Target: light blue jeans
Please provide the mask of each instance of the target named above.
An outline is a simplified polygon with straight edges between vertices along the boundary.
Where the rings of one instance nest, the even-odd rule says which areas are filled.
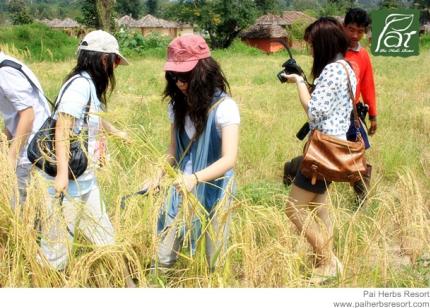
[[[208,223],[209,225],[207,229],[204,233],[206,246],[205,249],[206,253],[206,257],[210,270],[213,271],[218,263],[219,256],[221,256],[226,250],[228,242],[229,229],[232,217],[231,210],[231,201],[226,201],[222,207],[217,206],[215,211]],[[161,239],[157,250],[158,264],[159,267],[170,267],[174,265],[182,248],[184,241],[184,232],[180,231],[181,226],[178,225],[177,219],[174,219],[166,222],[166,225],[170,225],[161,234]]]

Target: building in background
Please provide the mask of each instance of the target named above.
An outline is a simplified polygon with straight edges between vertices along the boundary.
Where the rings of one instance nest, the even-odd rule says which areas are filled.
[[[152,33],[155,33],[173,38],[189,33],[193,34],[193,29],[192,25],[187,24],[183,24],[158,18],[149,14],[140,19],[136,20],[131,17],[127,15],[120,18],[116,21],[119,27],[126,28],[131,30],[140,32],[144,37]]]
[[[260,49],[267,53],[271,53],[276,52],[284,48],[283,44],[278,41],[283,40],[288,43],[289,39],[288,34],[285,28],[287,24],[285,20],[278,16],[270,14],[260,16],[252,26],[242,31],[239,36],[244,42],[250,46]]]

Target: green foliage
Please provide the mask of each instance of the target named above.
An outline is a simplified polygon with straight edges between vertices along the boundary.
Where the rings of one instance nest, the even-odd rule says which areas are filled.
[[[388,9],[403,8],[407,7],[407,3],[403,2],[405,1],[397,0],[382,0],[379,5],[380,8],[384,9]]]
[[[430,34],[425,34],[420,37],[420,48],[425,49],[430,49]]]
[[[146,0],[145,3],[146,14],[147,13],[153,15],[157,15],[158,7],[158,1],[156,0]]]
[[[316,8],[317,10],[321,7],[320,2],[321,1],[315,0],[293,0],[292,3],[292,8],[296,10],[302,11],[311,9],[315,10]]]
[[[296,40],[303,40],[304,36],[304,33],[306,28],[309,24],[308,22],[304,21],[297,21],[292,24],[290,30],[291,37]]]
[[[355,7],[354,1],[348,0],[339,0],[335,1],[331,0],[333,1],[328,1],[323,5],[322,5],[318,11],[318,15],[321,16],[343,16],[347,10],[348,8]]]
[[[254,48],[246,44],[239,39],[237,37],[233,42],[229,47],[230,48],[217,50],[214,53],[218,56],[223,56],[228,55],[232,56],[237,55],[241,55],[258,56],[263,54],[263,53],[260,49]]]
[[[115,9],[117,13],[121,16],[126,15],[128,15],[136,19],[138,18],[140,13],[141,7],[141,1],[139,0],[117,0]]]
[[[69,17],[74,19],[81,14],[80,11],[80,0],[30,0],[32,1],[24,0],[20,0],[17,2],[24,2],[25,10],[27,15],[32,19],[51,19],[58,18],[63,19]],[[9,3],[16,2],[16,0],[10,1],[0,0],[0,24],[6,24],[8,20],[7,20],[6,16],[13,23],[13,18],[9,15],[8,9]]]
[[[114,11],[116,0],[96,0],[96,5],[97,11],[96,9],[97,17],[98,19],[100,24],[98,28],[102,29],[106,31],[111,32],[115,29],[114,15]]]
[[[24,24],[28,24],[32,23],[32,17],[30,16],[30,12],[26,2],[23,0],[11,0],[8,5],[8,9],[12,23],[16,25]]]
[[[77,17],[77,21],[82,24],[88,27],[93,28],[99,28],[101,27],[101,23],[98,17],[96,1],[92,0],[79,0],[79,2],[81,6],[81,16]]]
[[[144,37],[141,33],[135,32],[131,32],[122,30],[115,34],[117,38],[120,45],[120,48],[124,54],[128,56],[145,55],[150,55],[162,57],[165,57],[166,53],[167,47],[172,38],[163,36],[157,33],[152,33],[149,35]]]
[[[180,0],[177,3],[173,4],[164,12],[164,16],[179,21],[191,23],[197,25],[201,31],[209,36],[209,42],[212,48],[227,48],[233,41],[240,31],[247,27],[254,21],[258,14],[254,1],[250,0],[234,0],[230,1],[226,0],[200,1],[196,0],[192,1]]]
[[[256,0],[254,1],[257,9],[263,14],[265,14],[278,11],[280,10],[280,5],[281,5],[279,0]]]
[[[0,33],[0,45],[14,46],[19,51],[24,51],[28,58],[25,60],[42,61],[59,61],[71,58],[75,56],[76,48],[78,45],[78,39],[70,37],[61,31],[53,30],[46,26],[41,24],[32,24],[30,25],[24,25],[8,27],[4,27]]]

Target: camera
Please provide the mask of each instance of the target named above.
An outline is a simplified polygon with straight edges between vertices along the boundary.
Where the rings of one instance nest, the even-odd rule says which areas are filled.
[[[285,62],[284,63],[282,66],[284,69],[277,74],[277,76],[281,83],[285,83],[287,80],[288,79],[282,76],[283,73],[288,74],[296,74],[302,76],[304,75],[304,73],[300,66],[297,63],[292,57]]]
[[[310,131],[310,127],[309,122],[306,122],[297,133],[296,136],[299,140],[303,140],[307,136]]]
[[[287,51],[289,55],[289,59],[282,64],[283,70],[278,73],[277,77],[281,83],[285,83],[288,79],[282,76],[283,73],[288,74],[296,74],[303,77],[306,83],[308,84],[306,77],[302,69],[297,63],[295,59],[293,57],[287,41],[281,39],[277,41],[282,44],[285,48]]]
[[[360,119],[365,123],[366,115],[368,114],[369,106],[360,101],[356,105],[357,112]]]

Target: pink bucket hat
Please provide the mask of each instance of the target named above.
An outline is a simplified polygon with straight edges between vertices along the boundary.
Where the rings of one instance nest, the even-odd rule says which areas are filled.
[[[192,34],[179,37],[175,39],[169,44],[168,48],[168,52],[167,61],[164,66],[164,71],[184,72],[188,72],[192,70],[196,65],[200,59],[210,58],[211,54],[210,50],[205,40],[200,36]]]

